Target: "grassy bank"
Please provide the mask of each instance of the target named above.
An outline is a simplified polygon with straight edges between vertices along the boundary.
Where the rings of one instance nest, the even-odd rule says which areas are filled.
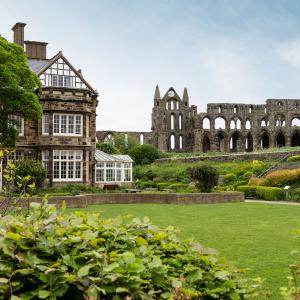
[[[143,204],[91,206],[81,210],[94,212],[100,211],[105,218],[120,215],[149,216],[154,223],[162,227],[173,225],[180,230],[182,238],[193,238],[207,247],[215,248],[232,263],[241,268],[250,268],[246,275],[253,277],[259,276],[265,279],[264,287],[272,292],[271,299],[280,299],[278,289],[287,284],[286,278],[289,273],[288,266],[292,259],[289,255],[290,251],[300,248],[300,242],[296,237],[296,230],[300,228],[300,206],[274,205],[255,203],[234,203],[230,204],[204,205],[183,205]]]

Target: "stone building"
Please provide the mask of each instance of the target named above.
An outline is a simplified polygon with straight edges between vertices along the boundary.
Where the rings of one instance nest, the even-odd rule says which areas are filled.
[[[173,87],[169,88],[165,95],[161,98],[159,89],[157,85],[154,95],[154,105],[152,111],[152,125],[151,132],[126,132],[125,134],[133,137],[139,140],[141,144],[146,143],[152,144],[160,150],[165,151],[188,152],[194,151],[205,152],[211,151],[218,152],[250,152],[265,148],[289,146],[300,146],[300,99],[268,99],[265,104],[254,105],[250,104],[226,103],[208,103],[206,112],[197,113],[197,107],[193,105],[189,105],[189,99],[187,89],[185,88],[181,99]],[[116,132],[110,131],[97,131],[97,139],[101,141],[111,140]]]
[[[94,176],[95,152],[96,118],[96,111],[98,94],[84,78],[81,71],[75,68],[60,51],[51,58],[47,58],[47,43],[34,41],[24,41],[24,23],[16,23],[12,29],[14,33],[14,42],[24,48],[30,68],[35,72],[42,82],[42,89],[39,95],[39,100],[43,110],[43,116],[41,120],[23,120],[21,116],[13,116],[19,120],[20,126],[18,126],[19,140],[15,154],[15,159],[26,158],[34,158],[42,161],[44,165],[48,170],[48,178],[50,185],[73,182],[91,184]]]

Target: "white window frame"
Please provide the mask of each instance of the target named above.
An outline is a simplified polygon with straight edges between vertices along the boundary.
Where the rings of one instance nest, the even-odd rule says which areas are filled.
[[[54,113],[53,116],[53,135],[56,136],[83,136],[83,115],[81,114],[72,114],[58,113]],[[69,133],[70,129],[69,124],[70,117],[73,117],[73,124],[72,129],[73,127],[73,132],[71,133]],[[66,123],[64,124],[66,127],[66,132],[62,132],[62,118],[66,118]],[[78,128],[77,127],[78,124],[77,123],[78,118],[80,118],[80,133],[76,133]],[[60,132],[55,132],[57,128],[54,122],[57,117],[58,117],[58,131]]]
[[[109,161],[104,162],[100,161],[102,162],[96,162],[95,167],[95,183],[117,183],[132,182],[132,163],[130,162],[123,162],[113,161],[115,162]],[[107,170],[112,170],[114,175],[114,176],[113,180],[107,180]],[[97,174],[101,169],[103,173],[103,180],[99,179],[98,181],[97,176],[98,178]],[[130,176],[129,180],[127,180],[126,175],[126,171],[129,172],[129,176]],[[112,167],[108,166],[112,164]],[[118,179],[118,175],[120,179],[119,181]]]
[[[82,182],[83,174],[83,151],[81,150],[53,150],[53,175],[52,173],[53,182]],[[55,164],[58,163],[58,170],[59,174],[58,178],[55,178],[54,174]],[[77,170],[76,168],[78,163],[80,163],[80,177],[76,178],[76,174]],[[72,171],[73,175],[71,178],[69,175],[69,169],[71,161],[73,164],[73,170]],[[65,165],[66,169],[65,168],[66,176],[67,177],[62,177],[62,168],[63,164]],[[71,152],[73,152],[73,157],[72,159],[68,158],[71,156]],[[62,157],[66,157],[67,158],[62,158]]]
[[[48,113],[44,113],[42,119],[42,135],[49,135],[50,118],[50,114]]]

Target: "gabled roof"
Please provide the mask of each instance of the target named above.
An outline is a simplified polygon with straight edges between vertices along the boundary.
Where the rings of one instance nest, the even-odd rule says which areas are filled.
[[[111,155],[97,149],[95,152],[95,160],[98,162],[127,162],[131,163],[134,161],[129,157],[131,156],[125,155]]]
[[[63,59],[65,62],[80,79],[92,92],[96,93],[96,92],[93,88],[83,77],[81,73],[76,70],[63,54],[60,50],[55,56],[48,60],[44,60],[28,59],[28,63],[32,71],[33,71],[39,76],[44,73],[47,69],[59,59]]]
[[[179,101],[181,101],[181,99],[173,87],[170,87],[167,91],[163,97],[163,99],[166,99],[173,98]],[[167,94],[171,91],[173,91],[175,95],[173,96],[175,97],[171,97]]]

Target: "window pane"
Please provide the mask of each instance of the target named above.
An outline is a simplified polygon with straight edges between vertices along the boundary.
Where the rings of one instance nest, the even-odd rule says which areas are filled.
[[[54,115],[54,133],[59,133],[59,115]]]
[[[74,116],[70,115],[69,116],[69,125],[68,123],[69,127],[68,125],[69,128],[68,133],[69,133],[73,134],[74,132]]]
[[[61,115],[61,133],[67,133],[67,116],[65,115]]]
[[[76,116],[76,126],[75,133],[77,134],[81,134],[81,120],[82,120],[81,116]]]

